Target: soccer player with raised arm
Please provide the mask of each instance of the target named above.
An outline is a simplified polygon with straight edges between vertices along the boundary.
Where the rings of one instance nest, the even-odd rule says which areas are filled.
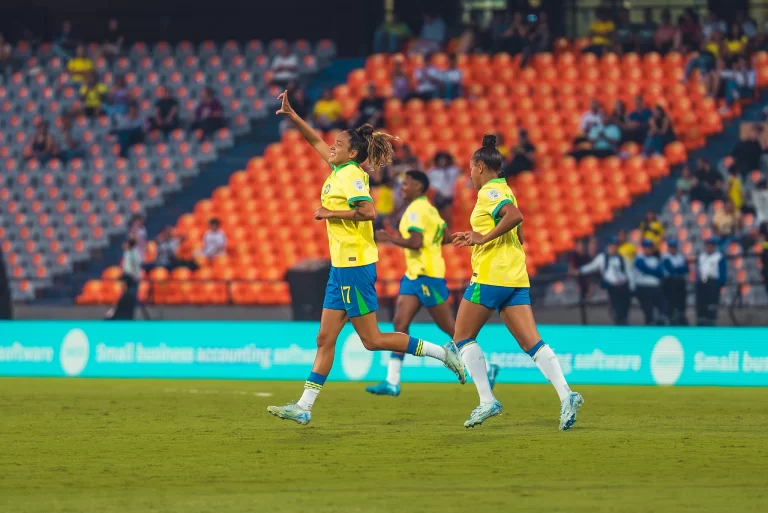
[[[455,321],[447,301],[449,293],[445,277],[446,266],[442,254],[442,245],[452,243],[451,235],[445,233],[447,226],[437,209],[432,205],[426,196],[430,181],[425,173],[415,170],[406,172],[401,187],[402,196],[408,205],[401,218],[397,234],[384,230],[376,232],[376,240],[390,242],[404,249],[407,270],[400,283],[400,289],[396,304],[394,327],[397,332],[409,333],[410,324],[422,306],[426,308],[439,328],[453,339]],[[378,395],[398,396],[400,392],[400,378],[404,354],[393,352],[389,360],[386,379],[378,384],[366,387],[367,392]],[[488,377],[492,388],[499,369],[498,365],[490,365],[488,371]]]
[[[314,213],[315,220],[325,220],[330,244],[331,269],[327,285],[317,340],[317,351],[312,371],[305,383],[304,391],[298,402],[280,406],[268,406],[268,412],[283,419],[288,419],[304,425],[310,423],[312,407],[332,367],[337,338],[346,322],[350,321],[366,349],[375,351],[386,350],[439,359],[455,374],[461,383],[465,383],[465,369],[453,342],[441,346],[401,333],[382,333],[379,329],[376,316],[378,302],[375,287],[378,252],[374,239],[372,222],[377,216],[369,190],[369,176],[360,166],[367,161],[374,171],[391,162],[393,154],[392,140],[397,139],[385,133],[375,132],[369,124],[339,133],[331,147],[290,107],[287,90],[278,97],[283,102],[277,113],[285,115],[294,123],[302,135],[331,167],[331,172],[321,190],[321,205]]]
[[[470,161],[471,179],[478,192],[477,202],[471,214],[470,222],[472,230],[453,234],[453,244],[457,247],[472,247],[472,278],[458,310],[454,339],[464,362],[476,385],[480,398],[480,405],[474,409],[464,425],[468,428],[480,424],[487,419],[502,413],[502,405],[496,399],[486,378],[483,353],[476,341],[479,332],[489,319],[494,310],[498,311],[504,323],[521,348],[526,351],[557,392],[560,402],[559,430],[569,430],[576,421],[576,415],[583,402],[582,396],[570,390],[554,351],[540,338],[530,305],[529,284],[523,247],[523,216],[517,206],[517,202],[505,179],[499,176],[504,161],[496,146],[496,136],[487,134],[483,139],[481,148],[475,151]]]

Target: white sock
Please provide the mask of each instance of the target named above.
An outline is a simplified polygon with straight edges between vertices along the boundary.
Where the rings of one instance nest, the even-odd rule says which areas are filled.
[[[568,397],[571,391],[565,379],[557,357],[548,345],[544,344],[540,348],[532,357],[537,366],[543,374],[554,387],[559,397],[561,402]]]
[[[429,342],[421,340],[422,345],[420,351],[417,351],[416,356],[425,356],[434,358],[444,362],[446,358],[446,354],[445,350],[442,346]]]
[[[389,384],[394,385],[399,385],[401,376],[401,371],[403,360],[404,355],[399,357],[392,355],[389,360],[386,380]]]
[[[481,404],[495,403],[496,399],[492,392],[488,378],[486,367],[486,360],[482,350],[477,342],[473,342],[465,345],[460,349],[459,353],[471,378],[473,379],[478,392]]]
[[[488,359],[487,358],[485,362],[486,366],[486,373],[490,373],[491,368],[490,365],[491,365]]]
[[[311,410],[316,399],[320,392],[320,389],[305,388],[305,389],[301,397],[297,403],[299,407],[305,410]]]

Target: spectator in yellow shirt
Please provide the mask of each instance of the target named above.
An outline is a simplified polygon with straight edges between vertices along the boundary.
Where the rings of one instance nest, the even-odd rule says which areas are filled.
[[[589,52],[597,54],[599,56],[613,46],[615,38],[616,26],[610,16],[610,12],[605,8],[599,8],[596,12],[596,17],[590,27],[591,46],[584,49],[584,52]]]
[[[744,203],[744,197],[742,181],[735,166],[731,166],[728,173],[727,184],[727,196],[734,205],[737,211],[741,211]]]
[[[316,103],[313,110],[313,114],[316,126],[322,130],[340,129],[345,127],[342,117],[343,111],[341,104],[333,97],[331,90],[327,89],[323,91],[321,98]]]
[[[79,44],[76,48],[76,52],[74,57],[70,59],[67,65],[67,69],[73,82],[80,83],[85,82],[88,76],[94,69],[94,62],[85,54],[85,47]]]
[[[84,110],[86,115],[91,117],[99,115],[103,113],[102,105],[108,92],[107,86],[99,81],[95,72],[89,72],[86,83],[81,86],[80,91],[80,96],[84,104]]]
[[[617,240],[618,246],[617,251],[622,257],[626,259],[629,264],[633,264],[636,251],[635,245],[630,241],[628,239],[626,231],[622,230],[617,233]]]
[[[662,240],[665,234],[664,227],[658,219],[656,212],[649,210],[640,225],[641,237],[642,240],[652,240],[657,250],[661,240]]]

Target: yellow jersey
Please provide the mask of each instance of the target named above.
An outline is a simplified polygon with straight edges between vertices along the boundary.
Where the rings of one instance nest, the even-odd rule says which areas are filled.
[[[525,260],[525,254],[518,237],[518,226],[513,230],[483,245],[476,245],[472,247],[472,264],[473,274],[471,282],[496,286],[525,288],[530,286]],[[479,190],[477,202],[472,212],[470,220],[472,230],[484,235],[493,230],[501,218],[497,216],[503,206],[510,203],[517,206],[517,202],[504,178],[497,178],[489,181]]]
[[[416,250],[404,249],[407,269],[406,277],[413,280],[421,276],[440,278],[445,278],[445,262],[442,255],[442,244],[445,230],[447,226],[435,207],[431,204],[425,196],[421,196],[410,203],[400,220],[399,229],[400,234],[405,238],[410,237],[409,232],[420,232],[423,237],[422,247]]]
[[[103,102],[103,98],[108,94],[108,90],[105,84],[101,83],[97,83],[92,87],[88,85],[82,85],[80,89],[80,95],[83,97],[85,106],[91,108],[100,109]]]
[[[592,44],[604,46],[610,44],[616,29],[614,22],[610,20],[601,20],[597,19],[592,22],[590,29],[592,33]]]
[[[330,248],[331,262],[334,267],[356,267],[371,264],[378,261],[378,251],[374,239],[373,223],[369,221],[354,221],[338,219],[327,219],[326,222]],[[368,174],[355,162],[351,161],[343,165],[332,167],[332,171],[324,183],[321,195],[321,205],[330,210],[351,210],[360,201],[373,201],[370,195]]]
[[[85,79],[87,74],[94,70],[94,66],[93,62],[90,58],[84,57],[82,58],[78,57],[74,57],[67,63],[67,69],[70,74],[72,81],[77,82],[83,82]]]
[[[634,261],[636,250],[635,246],[630,242],[626,242],[621,244],[620,244],[617,250],[620,256],[624,257],[631,265]]]

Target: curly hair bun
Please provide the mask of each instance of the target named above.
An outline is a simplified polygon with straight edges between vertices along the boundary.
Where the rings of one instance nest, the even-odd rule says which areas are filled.
[[[497,139],[496,135],[492,134],[486,134],[483,136],[482,143],[482,147],[484,147],[495,148],[497,144]]]
[[[369,141],[373,135],[374,129],[372,125],[368,124],[365,124],[356,129],[356,131],[360,137],[361,136],[364,140]]]

